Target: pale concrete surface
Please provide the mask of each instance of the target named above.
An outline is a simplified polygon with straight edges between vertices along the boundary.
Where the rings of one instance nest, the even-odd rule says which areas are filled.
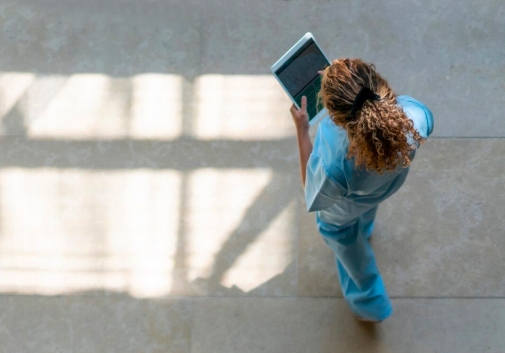
[[[190,352],[193,314],[193,306],[190,300],[159,300],[154,299],[144,300],[128,297],[112,297],[102,296],[98,297],[80,296],[57,297],[17,296],[0,296],[0,319],[2,323],[0,334],[2,352],[16,352],[20,353],[37,352],[170,352],[184,353]]]
[[[30,352],[210,352],[306,352],[385,352],[482,352],[501,353],[505,341],[501,328],[505,324],[504,299],[393,299],[395,312],[391,318],[379,325],[360,323],[353,318],[343,299],[329,298],[225,298],[157,299],[144,300],[128,297],[92,297],[86,296],[48,297],[1,296],[0,303],[3,309],[0,318],[5,325],[0,332],[2,340],[2,352]]]
[[[464,299],[394,299],[392,303],[396,309],[392,317],[379,325],[358,323],[351,315],[343,299],[293,299],[252,298],[243,300],[231,299],[223,299],[195,300],[193,309],[194,323],[193,352],[277,352],[281,351],[298,352],[342,353],[347,352],[365,353],[416,352],[430,353],[441,352],[502,352],[505,339],[501,333],[505,318],[504,304],[503,299],[483,299],[479,301]]]
[[[107,1],[5,0],[0,7],[0,352],[439,352],[503,352],[505,278],[502,271],[505,229],[503,107],[505,100],[505,6],[504,2],[396,1],[274,1],[188,0]],[[399,94],[409,94],[429,105],[435,116],[434,136],[420,149],[405,187],[380,207],[372,242],[388,291],[393,296],[394,316],[377,326],[357,324],[341,297],[332,254],[316,231],[313,214],[306,214],[299,177],[296,142],[288,111],[290,103],[268,69],[305,31],[312,31],[330,57],[359,57],[374,63]]]

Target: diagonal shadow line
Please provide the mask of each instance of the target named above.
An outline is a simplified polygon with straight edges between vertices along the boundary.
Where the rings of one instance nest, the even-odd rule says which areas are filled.
[[[17,136],[27,136],[27,129],[25,125],[24,117],[24,113],[20,107],[20,101],[18,101],[4,116],[1,121],[2,129],[4,135]]]
[[[26,136],[25,116],[20,106],[27,100],[28,93],[35,84],[36,82],[36,78],[29,86],[25,88],[20,97],[7,112],[3,114],[0,118],[0,123],[3,136],[4,135],[9,135]]]
[[[3,135],[15,135],[26,136],[26,130],[24,118],[24,114],[21,108],[22,103],[27,100],[28,93],[35,84],[36,77],[29,86],[25,88],[20,97],[7,112],[0,116],[0,124]],[[0,97],[1,100],[4,97]]]
[[[3,135],[14,136],[26,136],[27,134],[26,117],[21,106],[28,101],[28,97],[33,90],[39,85],[41,85],[41,77],[36,77],[30,85],[25,89],[20,97],[7,113],[5,113],[1,118],[0,123],[3,128]],[[42,112],[46,109],[49,104],[58,93],[62,90],[69,78],[67,77],[60,80],[58,86],[51,95],[44,100],[44,102],[38,110]]]
[[[224,275],[233,265],[237,260],[270,224],[287,206],[297,196],[293,191],[293,178],[289,175],[281,173],[275,173],[272,179],[249,207],[237,228],[231,233],[227,240],[216,255],[209,282],[214,285],[219,283]]]

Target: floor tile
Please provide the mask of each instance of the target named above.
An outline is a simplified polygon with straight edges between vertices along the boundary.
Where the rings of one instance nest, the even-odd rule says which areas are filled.
[[[355,352],[400,353],[407,352],[420,353],[433,352],[448,353],[453,352],[472,353],[478,351],[501,353],[505,340],[500,329],[505,323],[504,299],[393,299],[395,312],[390,318],[379,324],[369,324],[359,323],[355,320],[343,299],[289,299],[253,298],[241,299],[224,298],[220,299],[200,299],[195,301],[192,353],[261,352],[317,352],[324,353]]]
[[[505,260],[502,250],[505,245],[502,235],[505,229],[505,224],[502,215],[505,203],[503,192],[505,164],[505,140],[501,139],[436,139],[425,144],[415,161],[412,172],[403,188],[380,208],[377,217],[377,232],[374,244],[381,268],[392,296],[504,296],[505,278],[495,265]]]
[[[181,74],[188,77],[198,74],[200,55],[199,49],[200,30],[199,26],[200,14],[195,7],[196,1],[151,1],[141,4],[131,1],[110,1],[104,2],[97,0],[82,2],[73,1],[64,3],[52,0],[15,2],[9,0],[1,3],[0,10],[3,29],[8,35],[0,37],[0,46],[10,55],[1,55],[0,66],[4,71],[15,72],[28,72],[43,75],[69,75],[79,73],[94,73],[117,77],[126,77],[143,73],[164,73]]]
[[[159,352],[191,353],[192,302],[185,300],[145,300],[128,297],[92,297],[84,296],[50,297],[3,295],[0,299],[0,340],[2,344],[0,352],[17,352],[21,353],[46,352]]]

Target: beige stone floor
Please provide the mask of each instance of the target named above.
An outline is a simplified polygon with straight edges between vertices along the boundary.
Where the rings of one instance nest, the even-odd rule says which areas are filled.
[[[505,99],[505,6],[501,1],[477,2],[410,2],[384,1],[381,6],[358,1],[285,1],[109,0],[105,1],[7,0],[0,2],[0,353],[89,352],[252,353],[256,352],[505,353],[505,217],[505,126],[502,122]],[[419,151],[405,186],[379,207],[372,245],[394,307],[393,317],[378,325],[356,323],[340,292],[333,257],[316,230],[314,216],[306,213],[299,177],[296,141],[288,110],[291,104],[269,72],[269,66],[304,33],[311,30],[330,57],[351,56],[374,62],[399,93],[412,95],[429,105],[435,116],[435,133]]]

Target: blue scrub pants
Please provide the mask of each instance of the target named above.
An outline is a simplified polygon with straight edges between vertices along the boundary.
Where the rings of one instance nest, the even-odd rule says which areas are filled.
[[[373,230],[374,220],[377,210],[377,205],[357,218],[341,225],[327,224],[317,217],[317,223],[319,231],[322,235],[324,240],[334,252],[338,274],[344,298],[348,303],[352,311],[361,318],[379,321],[384,320],[392,314],[392,307],[376,263],[375,258],[369,239]]]

